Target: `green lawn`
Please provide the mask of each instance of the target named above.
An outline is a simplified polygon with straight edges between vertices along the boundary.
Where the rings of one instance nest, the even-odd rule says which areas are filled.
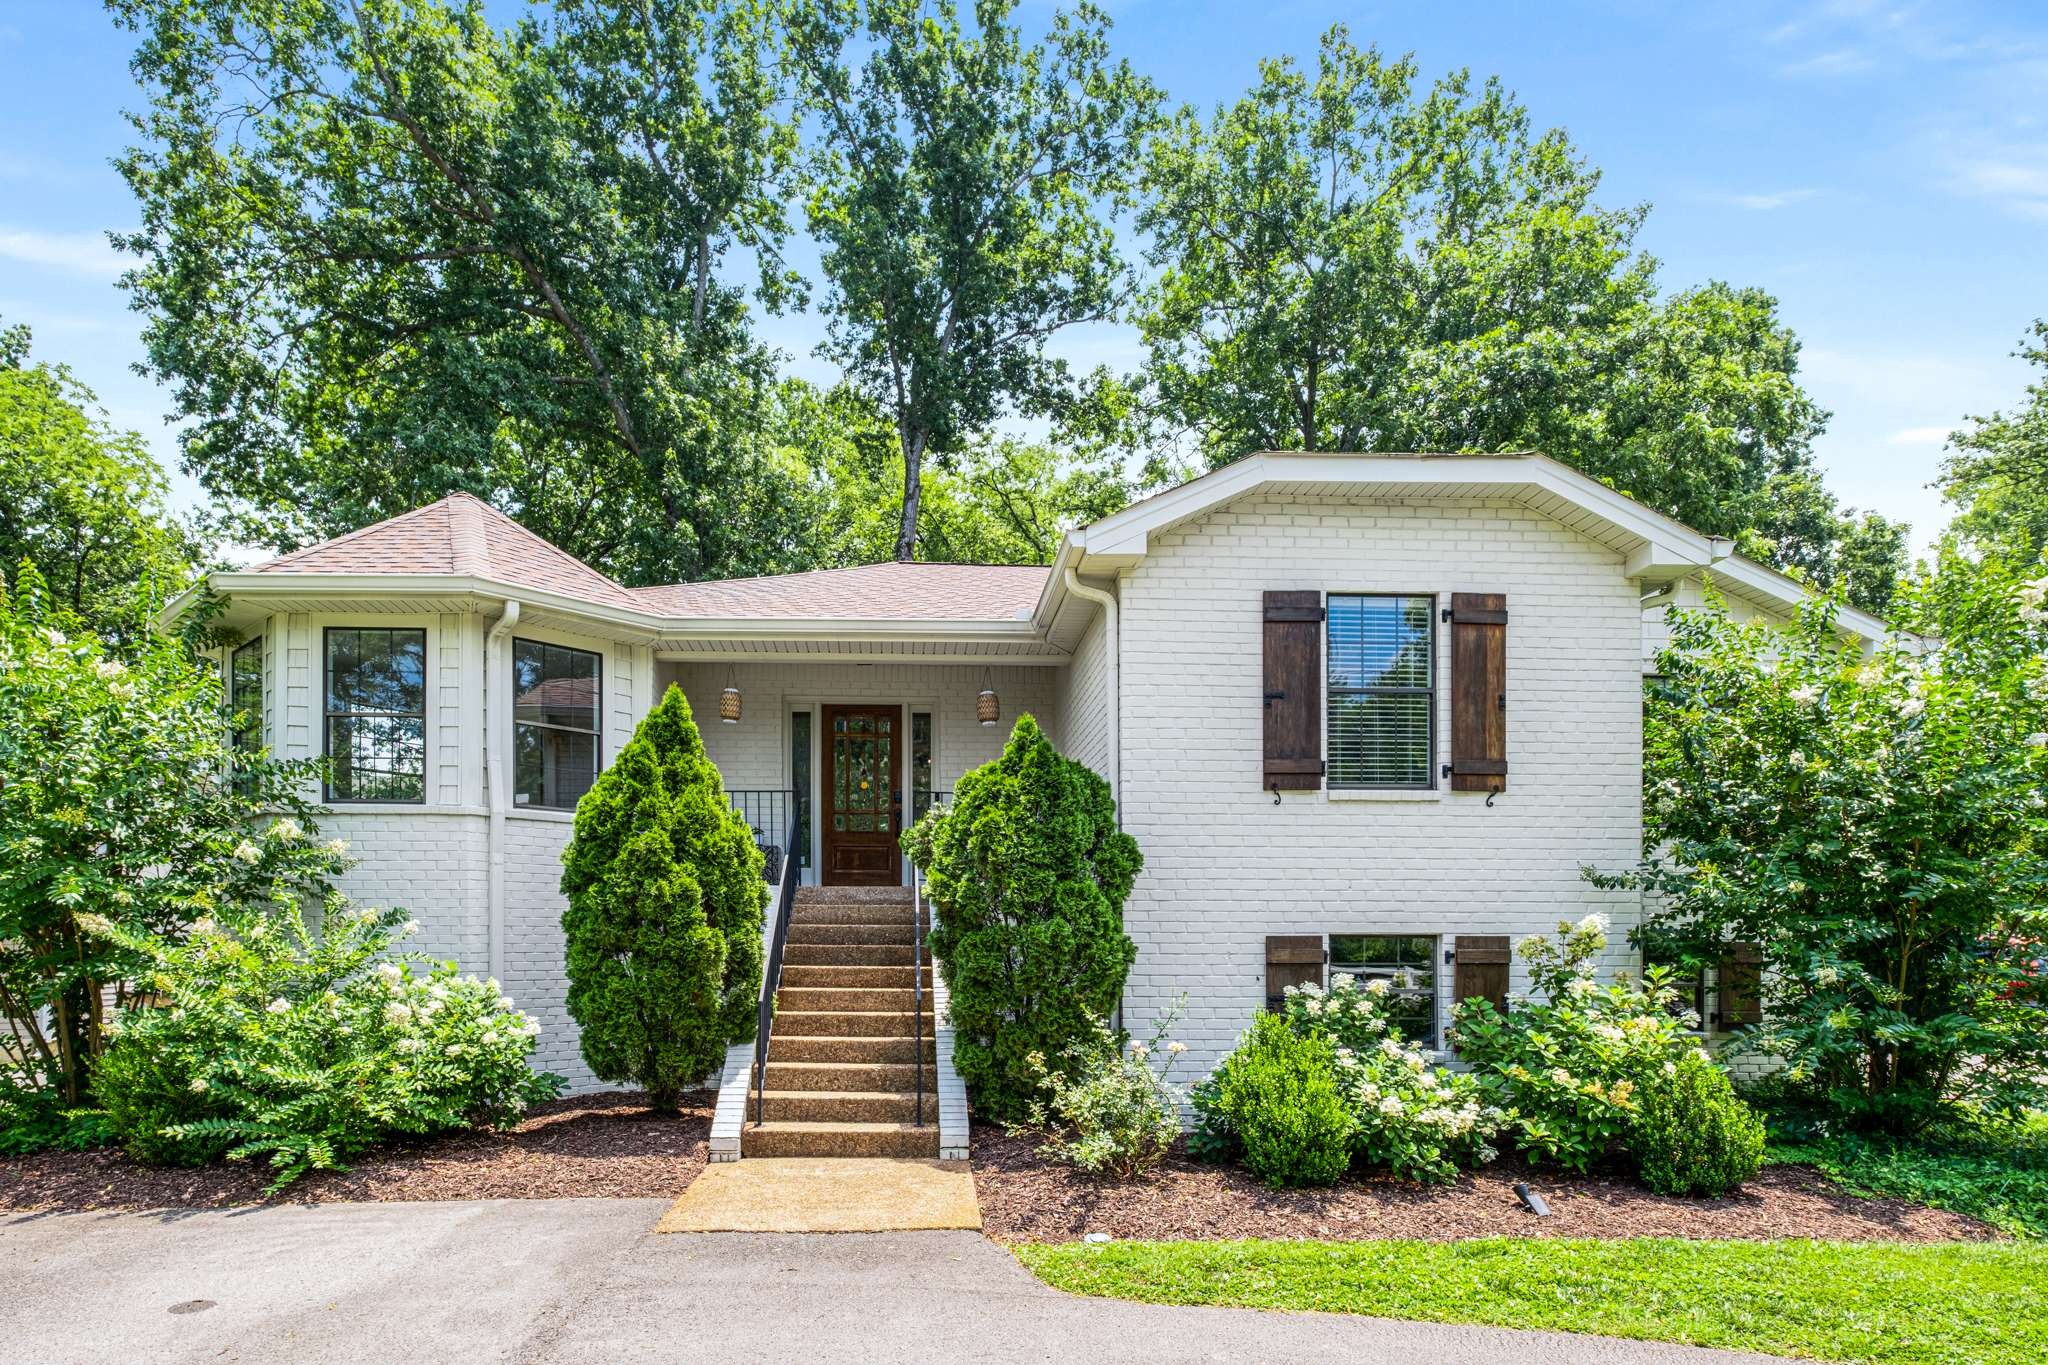
[[[1405,1319],[1553,1329],[1885,1365],[2037,1365],[2048,1358],[2048,1247],[2030,1243],[1920,1246],[1815,1242],[1689,1242],[1675,1239],[1595,1240],[1490,1239],[1459,1242],[1191,1242],[1023,1245],[1013,1250],[1045,1283],[1068,1292],[1155,1302],[1348,1312]]]

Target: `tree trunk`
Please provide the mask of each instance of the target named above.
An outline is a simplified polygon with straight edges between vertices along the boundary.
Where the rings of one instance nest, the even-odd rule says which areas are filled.
[[[898,562],[909,562],[915,559],[918,536],[918,520],[921,497],[921,463],[927,435],[924,431],[908,432],[899,426],[899,438],[902,443],[905,473],[901,515],[895,557]]]

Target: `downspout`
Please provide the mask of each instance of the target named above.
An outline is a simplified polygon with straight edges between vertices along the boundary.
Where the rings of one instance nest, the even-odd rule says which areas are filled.
[[[1121,805],[1120,688],[1120,627],[1117,597],[1113,593],[1083,582],[1071,566],[1064,571],[1064,583],[1068,590],[1085,600],[1099,604],[1105,611],[1108,704],[1107,727],[1110,771],[1107,776],[1117,811],[1118,826],[1122,825],[1123,813]]]
[[[506,974],[505,957],[504,822],[509,800],[507,761],[503,746],[510,730],[509,689],[500,666],[504,639],[520,620],[520,602],[507,598],[500,617],[487,634],[485,654],[485,732],[484,757],[488,820],[487,849],[487,933],[490,976],[502,983]]]

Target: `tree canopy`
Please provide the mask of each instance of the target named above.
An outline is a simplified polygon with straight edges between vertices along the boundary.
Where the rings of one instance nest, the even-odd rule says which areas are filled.
[[[1009,409],[1044,411],[1058,400],[1065,367],[1044,352],[1047,339],[1062,328],[1115,316],[1127,274],[1101,204],[1118,196],[1160,96],[1152,84],[1109,55],[1107,18],[1089,4],[1056,14],[1048,38],[1033,47],[1007,22],[1017,0],[976,0],[973,34],[964,29],[953,0],[838,0],[792,10],[790,51],[819,131],[811,175],[808,224],[821,245],[829,324],[823,351],[891,416],[904,469],[895,559],[913,559],[918,547],[923,469],[927,455],[951,456]]]
[[[110,640],[133,641],[146,632],[149,614],[186,585],[199,548],[190,530],[167,511],[165,478],[138,434],[112,428],[91,392],[62,365],[29,362],[31,333],[25,325],[0,329],[0,571],[11,578],[23,563],[32,565],[54,600]]]
[[[1341,25],[1326,34],[1312,71],[1284,58],[1262,62],[1256,87],[1209,117],[1183,108],[1147,154],[1138,219],[1156,272],[1136,315],[1148,351],[1141,407],[1150,437],[1189,435],[1213,465],[1262,449],[1543,451],[1709,534],[1749,534],[1750,550],[1826,585],[1845,575],[1837,544],[1852,533],[1863,538],[1854,587],[1870,598],[1868,558],[1900,540],[1903,527],[1844,519],[1820,484],[1810,451],[1827,418],[1796,381],[1798,345],[1768,293],[1716,283],[1659,297],[1655,262],[1634,246],[1646,207],[1603,208],[1595,199],[1599,177],[1560,130],[1537,132],[1529,112],[1498,83],[1457,72],[1424,86],[1414,62],[1355,47]],[[1781,517],[1793,490],[1803,521]]]
[[[1016,0],[646,0],[561,0],[500,26],[473,0],[107,0],[136,35],[137,143],[120,164],[142,207],[129,284],[145,314],[148,371],[172,387],[187,466],[246,541],[289,548],[465,489],[628,583],[779,572],[882,557],[1045,559],[1059,533],[1168,475],[1183,444],[1210,465],[1262,448],[1541,450],[1783,568],[1879,610],[1904,564],[1904,526],[1840,508],[1811,455],[1827,418],[1798,381],[1799,344],[1770,294],[1725,282],[1668,290],[1636,240],[1648,206],[1602,204],[1599,173],[1560,130],[1545,131],[1501,83],[1456,72],[1434,80],[1331,29],[1312,64],[1270,59],[1242,99],[1164,117],[1162,91],[1112,50],[1109,19],[1088,4],[1055,12],[1035,41],[1016,22]],[[837,386],[798,384],[759,331],[763,311],[814,306]],[[1075,374],[1056,343],[1087,324],[1131,322],[1146,350],[1138,375]],[[799,237],[819,254],[815,291],[789,263]]]
[[[148,363],[190,423],[183,458],[208,491],[239,509],[250,535],[288,547],[467,489],[507,507],[535,531],[632,582],[752,571],[788,538],[775,483],[756,456],[752,424],[774,365],[752,334],[744,290],[715,268],[738,245],[762,263],[757,292],[774,301],[783,173],[793,152],[762,7],[711,0],[656,0],[626,8],[577,0],[501,31],[476,0],[364,0],[360,3],[110,0],[112,10],[141,35],[132,67],[149,103],[133,121],[143,141],[120,163],[143,211],[130,286],[148,315]]]
[[[1998,548],[2023,558],[2038,556],[2048,545],[2048,320],[2037,320],[2018,354],[2043,371],[2042,376],[2028,386],[2026,404],[2015,412],[1970,419],[1973,424],[1950,437],[1953,450],[1943,469],[1943,491],[1960,506],[1951,531],[1969,543]]]

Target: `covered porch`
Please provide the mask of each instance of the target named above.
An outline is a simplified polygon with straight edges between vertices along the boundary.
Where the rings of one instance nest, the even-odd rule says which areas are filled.
[[[904,886],[910,881],[899,835],[931,806],[948,799],[960,776],[998,756],[1019,715],[1030,714],[1060,743],[1064,656],[938,662],[845,658],[816,661],[759,657],[736,651],[724,658],[659,658],[655,670],[656,696],[680,684],[729,793],[767,848],[780,847],[791,801],[796,807],[794,854],[803,885]]]

